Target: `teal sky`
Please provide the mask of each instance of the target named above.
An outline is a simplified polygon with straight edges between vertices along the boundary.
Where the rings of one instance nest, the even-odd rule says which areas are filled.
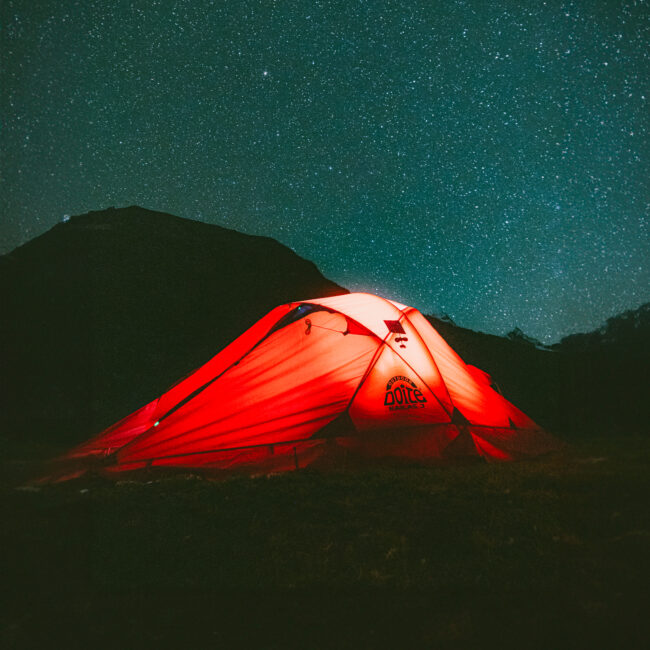
[[[368,290],[409,303],[426,312],[447,313],[460,325],[502,334],[516,326],[545,342],[599,326],[607,317],[650,300],[649,166],[648,123],[650,16],[648,2],[374,2],[164,2],[4,0],[1,6],[0,252],[4,253],[50,228],[67,214],[133,204],[275,238],[316,263],[326,276],[354,290]]]

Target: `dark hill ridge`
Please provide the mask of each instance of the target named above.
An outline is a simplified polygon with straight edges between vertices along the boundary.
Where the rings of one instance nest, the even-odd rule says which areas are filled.
[[[0,258],[0,300],[5,315],[0,325],[3,344],[2,384],[5,400],[0,421],[3,432],[72,441],[87,437],[161,393],[166,387],[201,364],[276,305],[295,299],[348,293],[322,276],[316,267],[273,239],[246,235],[220,227],[135,207],[110,209],[74,217]]]
[[[639,354],[639,350],[647,356],[650,352],[650,303],[646,303],[633,310],[629,310],[608,319],[602,327],[592,332],[575,334],[563,338],[561,342],[554,347],[558,349],[586,350],[592,348],[602,346],[613,347],[617,346],[629,348],[631,353]]]

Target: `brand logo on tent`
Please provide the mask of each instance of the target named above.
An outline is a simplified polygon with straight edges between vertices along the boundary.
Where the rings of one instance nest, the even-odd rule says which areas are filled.
[[[384,404],[390,411],[418,408],[423,408],[427,400],[414,382],[410,379],[404,376],[395,376],[387,383]]]

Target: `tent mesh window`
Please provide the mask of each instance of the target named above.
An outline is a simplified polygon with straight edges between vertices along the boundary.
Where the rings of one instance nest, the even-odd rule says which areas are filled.
[[[333,311],[320,305],[302,304],[297,307],[286,314],[271,328],[267,335],[268,336],[281,329],[299,320],[308,315],[321,311],[331,312]]]

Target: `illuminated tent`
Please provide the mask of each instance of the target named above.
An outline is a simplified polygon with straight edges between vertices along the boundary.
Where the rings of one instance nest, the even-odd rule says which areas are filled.
[[[68,454],[67,459],[98,459],[107,470],[114,471],[163,466],[274,470],[292,469],[335,458],[364,458],[395,457],[418,460],[478,455],[496,461],[537,455],[557,447],[556,440],[492,388],[488,374],[463,362],[418,310],[376,296],[358,293],[291,303],[277,307],[200,368],[170,388],[164,394]]]

